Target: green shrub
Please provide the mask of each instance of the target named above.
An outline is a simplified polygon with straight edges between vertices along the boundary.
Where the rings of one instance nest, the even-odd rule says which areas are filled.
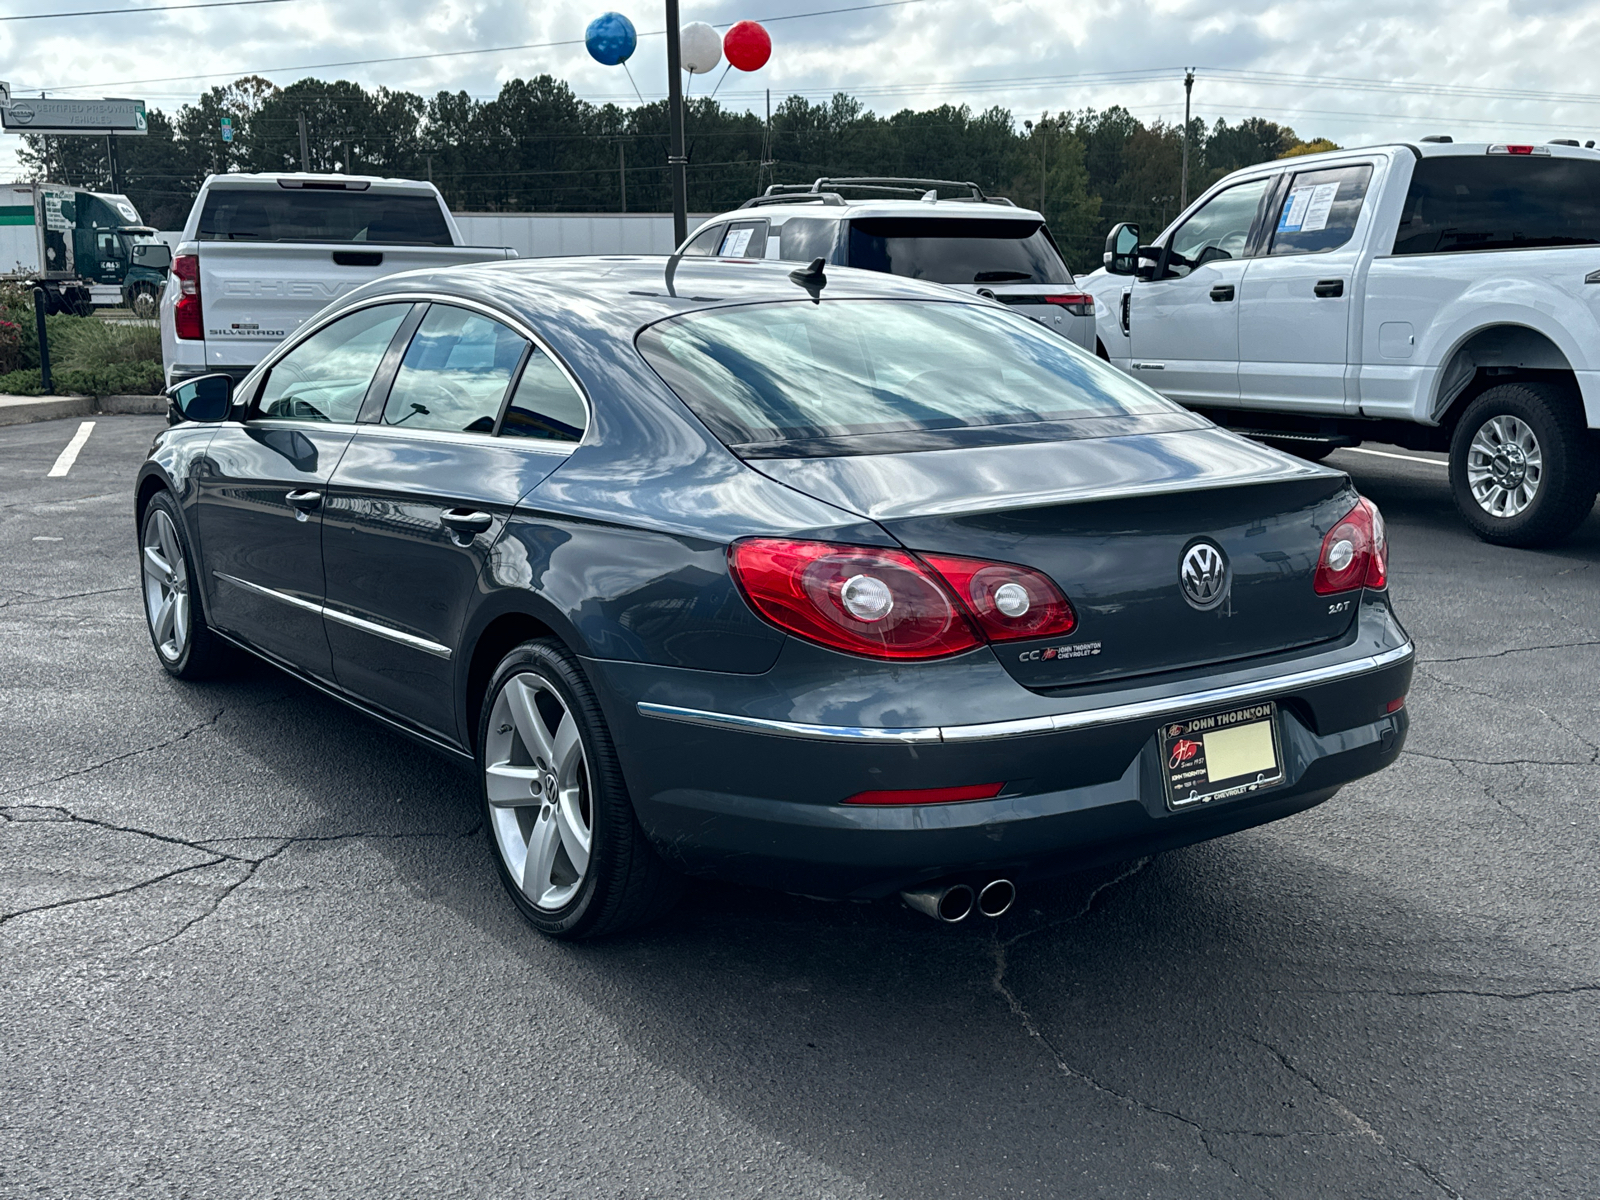
[[[52,366],[67,369],[93,370],[161,359],[160,331],[154,324],[129,322],[108,323],[96,316],[85,318],[63,317],[59,326],[53,320],[47,322],[51,345]]]
[[[162,390],[163,372],[160,361],[147,361],[136,363],[115,364],[101,368],[52,370],[52,384],[56,393],[100,396],[118,394],[157,394]],[[37,367],[12,371],[0,376],[0,394],[23,395],[43,395],[41,373]]]
[[[23,345],[20,328],[10,320],[0,319],[0,375],[18,369],[22,364]]]

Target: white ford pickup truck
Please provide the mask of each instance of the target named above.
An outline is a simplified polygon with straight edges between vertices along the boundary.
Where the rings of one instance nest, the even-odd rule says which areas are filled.
[[[200,375],[222,371],[241,379],[274,346],[330,302],[372,279],[410,269],[515,258],[513,249],[463,246],[458,229],[437,189],[428,182],[344,175],[289,174],[279,175],[229,174],[208,176],[195,200],[173,258],[159,314],[167,385]]]
[[[1096,300],[1097,332],[1107,358],[1165,395],[1255,438],[1315,459],[1366,439],[1447,452],[1455,504],[1474,531],[1490,542],[1520,546],[1547,544],[1568,535],[1593,509],[1600,473],[1600,153],[1568,141],[1546,145],[1470,144],[1433,139],[1278,160],[1236,172],[1214,185],[1147,246],[1134,225],[1118,225],[1107,238],[1105,267],[1080,281]]]

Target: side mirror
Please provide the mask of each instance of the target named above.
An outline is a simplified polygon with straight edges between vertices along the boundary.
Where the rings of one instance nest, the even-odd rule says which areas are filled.
[[[168,390],[167,394],[171,408],[181,420],[199,422],[217,422],[225,419],[229,412],[234,386],[233,378],[225,373],[216,373],[193,378]]]
[[[132,257],[135,265],[164,272],[170,268],[172,259],[171,250],[165,243],[140,243],[132,246]]]
[[[1120,223],[1111,230],[1106,239],[1103,260],[1106,271],[1114,275],[1133,275],[1136,271],[1140,229],[1136,223]]]

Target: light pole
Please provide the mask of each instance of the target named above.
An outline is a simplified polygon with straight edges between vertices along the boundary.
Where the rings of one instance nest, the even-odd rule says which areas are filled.
[[[668,160],[673,196],[674,247],[681,246],[687,236],[686,174],[684,110],[681,80],[680,20],[678,0],[665,0],[667,48],[669,127],[670,150]]]
[[[1184,82],[1185,90],[1185,116],[1182,146],[1182,162],[1180,196],[1180,212],[1187,207],[1187,197],[1190,133],[1190,103],[1195,76],[1192,69],[1186,69]]]

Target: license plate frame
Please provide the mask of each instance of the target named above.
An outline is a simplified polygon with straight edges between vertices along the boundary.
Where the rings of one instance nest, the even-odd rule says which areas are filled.
[[[1229,799],[1282,785],[1286,777],[1276,701],[1269,701],[1232,709],[1212,711],[1203,715],[1165,722],[1158,731],[1158,748],[1167,808],[1173,812],[1202,808],[1215,801]],[[1246,765],[1246,769],[1212,780],[1210,773],[1213,764]],[[1270,746],[1270,764],[1261,757]],[[1214,739],[1208,750],[1207,737]]]

